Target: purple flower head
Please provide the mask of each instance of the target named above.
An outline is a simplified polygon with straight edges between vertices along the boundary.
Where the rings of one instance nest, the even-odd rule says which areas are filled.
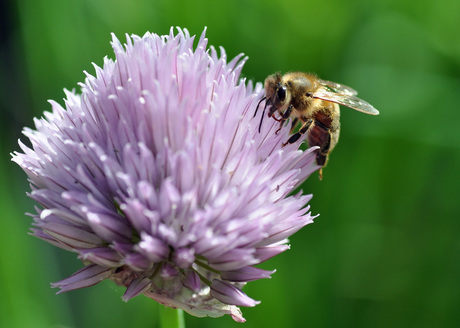
[[[172,29],[168,37],[149,33],[141,37],[128,35],[124,47],[114,35],[112,43],[116,60],[105,58],[103,68],[95,66],[96,76],[88,74],[80,95],[66,90],[65,108],[51,100],[52,112],[35,121],[36,130],[25,128],[24,133],[31,141],[31,148],[19,142],[23,153],[15,153],[12,158],[28,175],[32,190],[29,195],[41,205],[34,216],[33,235],[59,247],[76,253],[85,266],[68,278],[52,284],[63,292],[94,285],[107,278],[127,288],[123,300],[143,294],[169,307],[181,308],[195,316],[218,316],[229,314],[237,321],[245,321],[238,306],[254,306],[259,303],[242,292],[241,288],[249,281],[270,277],[273,272],[259,269],[256,265],[288,249],[286,238],[313,221],[307,204],[312,195],[289,194],[318,167],[315,162],[315,149],[298,150],[299,142],[282,148],[290,129],[285,126],[277,135],[278,122],[266,118],[259,134],[258,128],[261,112],[253,118],[262,90],[260,82],[256,86],[239,79],[245,59],[240,55],[227,63],[223,48],[220,57],[212,46],[208,49],[204,31],[195,49],[187,30],[179,30],[175,36]]]

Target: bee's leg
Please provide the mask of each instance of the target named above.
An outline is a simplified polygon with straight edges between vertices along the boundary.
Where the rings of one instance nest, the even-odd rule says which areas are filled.
[[[298,132],[294,134],[289,138],[287,142],[282,144],[283,147],[287,145],[287,144],[291,144],[297,141],[301,136],[307,132],[310,126],[313,121],[314,120],[310,119],[304,123]]]
[[[292,121],[291,126],[290,133],[292,133],[292,132],[295,128],[299,120],[300,119],[296,118]]]
[[[331,134],[329,130],[328,132],[328,136],[326,141],[323,145],[320,150],[321,152],[322,153],[327,155],[329,153],[331,142]]]
[[[318,165],[323,166],[326,164],[328,153],[330,146],[330,134],[328,134],[328,138],[327,142],[323,145],[321,147],[318,151],[316,157],[316,161]]]
[[[294,106],[290,105],[283,114],[282,117],[283,120],[287,120],[290,116],[293,109],[293,107]]]
[[[285,121],[289,118],[293,108],[291,104],[281,116],[279,119],[274,116],[275,115],[269,113],[269,116],[272,116],[272,118],[281,123],[279,127],[276,131],[275,134],[278,134],[279,132],[282,128]]]
[[[318,151],[316,157],[316,161],[318,165],[322,166],[319,171],[319,180],[322,180],[323,175],[322,172],[323,167],[326,165],[330,148],[331,142],[331,134],[329,130],[328,131],[327,138],[326,140]]]
[[[284,119],[277,120],[280,122],[279,128],[276,130],[275,134],[277,135],[282,128],[285,121]]]
[[[279,119],[277,118],[273,115],[272,117],[275,121],[280,122],[279,128],[276,130],[275,134],[278,134],[282,127],[285,121],[283,118],[279,118]]]
[[[323,177],[322,168],[320,168],[319,172],[319,176],[318,177],[320,181],[321,181]]]

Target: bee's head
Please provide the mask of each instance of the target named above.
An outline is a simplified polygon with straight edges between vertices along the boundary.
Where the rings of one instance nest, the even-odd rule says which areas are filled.
[[[267,115],[272,116],[275,111],[282,113],[285,111],[289,104],[290,100],[290,95],[289,91],[284,83],[283,84],[281,73],[276,73],[269,76],[265,79],[264,88],[265,86],[265,95],[267,99],[271,106]]]

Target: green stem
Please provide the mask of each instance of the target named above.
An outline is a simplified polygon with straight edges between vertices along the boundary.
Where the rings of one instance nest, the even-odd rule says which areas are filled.
[[[183,311],[182,309],[174,309],[160,305],[160,327],[163,328],[185,328],[185,323]]]

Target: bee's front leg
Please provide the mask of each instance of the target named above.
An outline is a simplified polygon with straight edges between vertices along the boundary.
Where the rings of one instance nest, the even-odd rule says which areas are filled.
[[[279,121],[280,123],[279,127],[275,132],[276,136],[282,128],[285,121],[286,120],[280,119]]]
[[[290,116],[294,106],[290,105],[283,114],[282,114],[280,119],[278,119],[273,116],[273,117],[275,120],[280,122],[280,126],[279,127],[276,131],[275,134],[278,134],[279,132],[282,128],[284,123]]]
[[[294,106],[290,105],[283,114],[282,117],[283,120],[287,120],[290,116],[293,109],[293,107]]]

